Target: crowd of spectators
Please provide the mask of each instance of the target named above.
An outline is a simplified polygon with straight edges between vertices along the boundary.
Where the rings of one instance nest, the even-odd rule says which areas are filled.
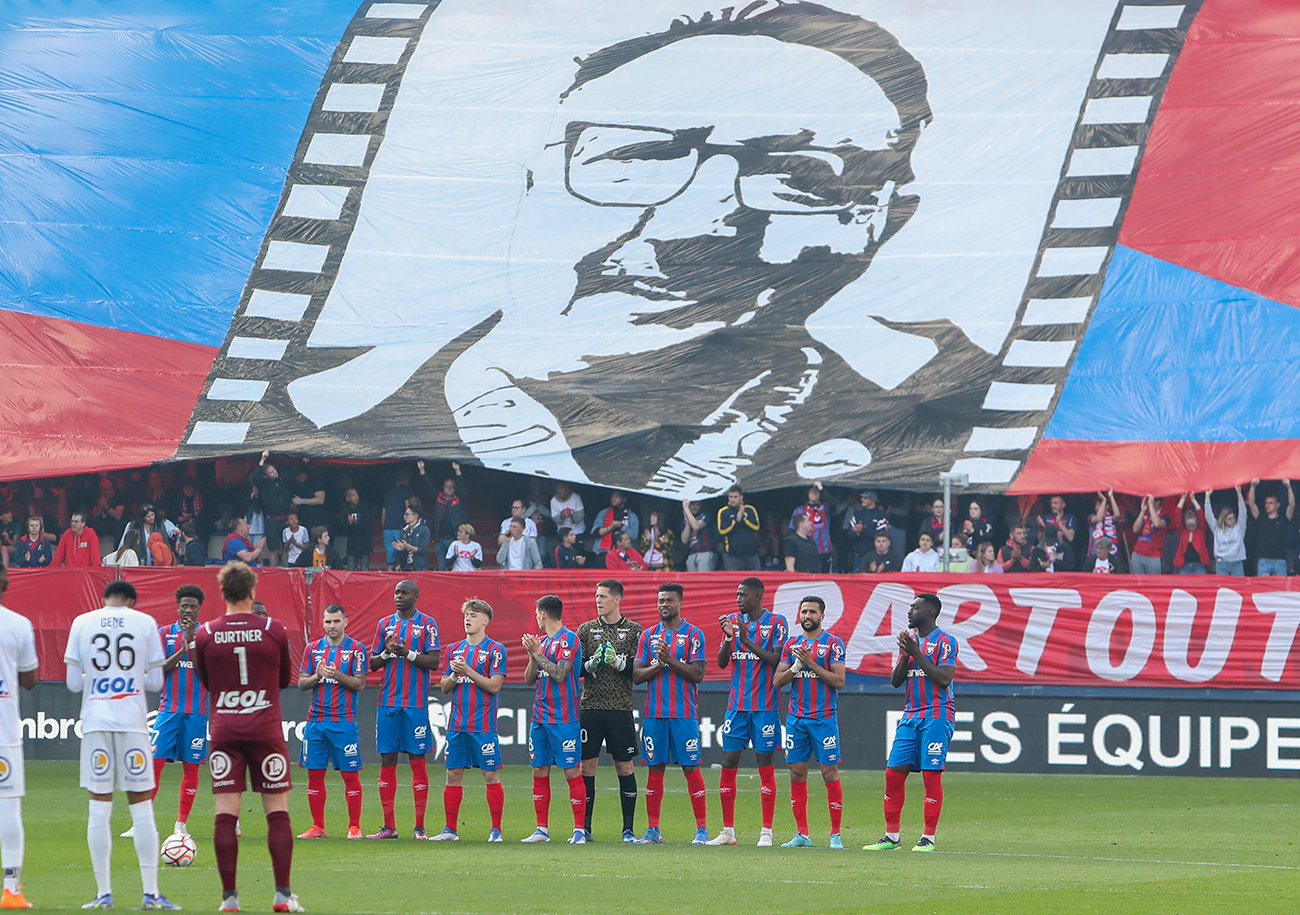
[[[1285,575],[1294,572],[1300,533],[1291,481],[1251,482],[1230,490],[1161,497],[1107,493],[1033,496],[966,495],[955,499],[946,545],[943,499],[905,492],[857,491],[815,483],[803,491],[780,490],[751,498],[737,485],[718,500],[677,502],[472,468],[474,493],[460,464],[328,465],[264,454],[259,457],[0,484],[0,563],[21,568],[194,565],[239,559],[256,564],[321,568],[472,571],[491,565],[505,570],[608,568],[623,571],[790,571],[804,574],[926,572],[984,573],[1061,572],[1166,574]]]

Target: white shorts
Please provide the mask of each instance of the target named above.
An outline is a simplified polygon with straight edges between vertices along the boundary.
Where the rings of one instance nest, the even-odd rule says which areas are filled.
[[[25,796],[25,768],[22,744],[13,746],[0,746],[0,798],[19,798]]]
[[[155,787],[150,748],[149,733],[93,731],[84,734],[81,746],[81,786],[96,794],[110,794],[115,790],[130,791],[150,791]]]

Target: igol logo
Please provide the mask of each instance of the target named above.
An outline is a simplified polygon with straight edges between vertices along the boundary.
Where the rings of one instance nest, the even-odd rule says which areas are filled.
[[[106,676],[93,679],[91,683],[91,697],[98,699],[112,699],[138,694],[133,677],[116,676],[111,678]]]

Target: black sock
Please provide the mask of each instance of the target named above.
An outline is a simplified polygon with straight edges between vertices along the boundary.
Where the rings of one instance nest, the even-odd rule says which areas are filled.
[[[590,833],[592,826],[594,805],[596,799],[595,776],[583,776],[586,792],[584,828]]]
[[[621,797],[623,820],[623,827],[625,831],[633,829],[638,796],[638,788],[635,773],[631,773],[627,775],[619,775],[619,788]]]

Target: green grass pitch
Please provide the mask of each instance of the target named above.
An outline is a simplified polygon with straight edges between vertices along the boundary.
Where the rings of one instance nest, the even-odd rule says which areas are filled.
[[[949,774],[947,779],[938,853],[925,856],[908,851],[920,831],[921,779],[910,778],[902,850],[881,854],[859,850],[881,834],[882,772],[845,773],[845,852],[826,849],[827,811],[819,779],[809,787],[813,850],[756,849],[759,808],[756,776],[741,769],[736,848],[692,848],[693,823],[681,773],[669,771],[663,815],[665,847],[627,847],[619,842],[620,819],[613,768],[602,767],[593,846],[518,844],[533,828],[530,771],[517,767],[506,770],[505,844],[489,846],[487,812],[477,772],[467,773],[460,843],[348,842],[341,781],[330,771],[328,839],[296,842],[292,885],[309,913],[620,913],[686,915],[841,913],[1145,915],[1300,913],[1299,779],[1275,780]],[[75,909],[95,893],[85,843],[86,793],[77,787],[76,763],[28,762],[24,884],[37,909]],[[161,868],[161,890],[189,911],[215,911],[221,899],[211,846],[212,797],[203,786],[190,822],[200,851],[189,869]],[[244,911],[270,912],[272,886],[259,801],[245,795],[239,884]],[[114,839],[114,892],[119,909],[139,906],[140,886],[130,839]],[[180,767],[168,766],[155,810],[163,836],[174,818]],[[567,794],[558,773],[553,773],[552,827],[560,840],[569,834]],[[366,768],[364,829],[374,831],[380,824],[374,766]],[[399,767],[398,824],[403,837],[411,834],[409,769]],[[775,831],[778,844],[793,833],[786,781],[781,779]],[[440,768],[431,765],[430,833],[442,827]],[[302,772],[290,807],[296,833],[309,825]],[[711,832],[720,825],[715,772],[708,774]],[[130,825],[124,796],[117,796],[114,835]],[[638,832],[645,828],[643,806],[637,816]]]

